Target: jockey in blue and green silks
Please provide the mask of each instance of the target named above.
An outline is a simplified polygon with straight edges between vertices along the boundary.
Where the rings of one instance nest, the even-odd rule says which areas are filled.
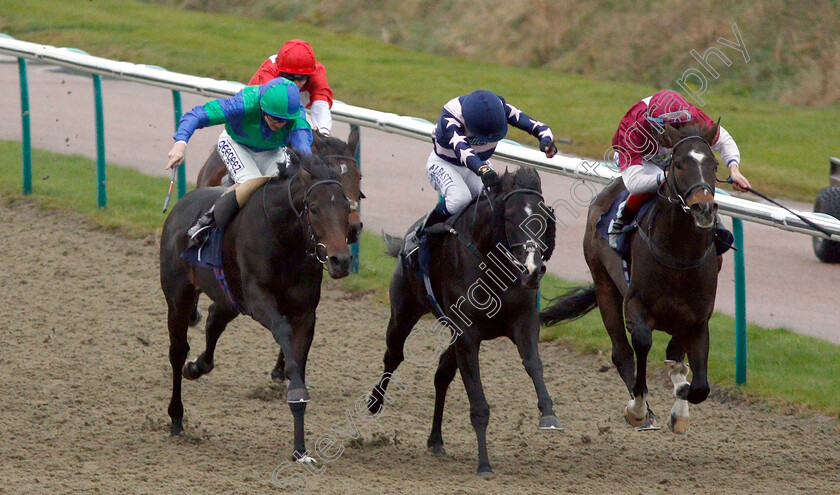
[[[276,78],[263,85],[245,87],[230,98],[213,100],[195,107],[182,116],[174,136],[175,142],[168,155],[169,160],[166,169],[179,165],[183,160],[188,140],[197,129],[224,123],[225,127],[218,140],[218,151],[235,183],[232,189],[238,188],[236,195],[224,194],[213,208],[198,221],[188,232],[192,243],[202,243],[215,220],[222,231],[226,223],[219,220],[231,220],[251,191],[266,181],[267,177],[277,174],[279,164],[284,167],[287,162],[286,146],[300,154],[310,154],[313,141],[311,128],[306,119],[300,103],[299,90],[295,84],[283,78]],[[238,184],[250,182],[247,187],[237,188]]]

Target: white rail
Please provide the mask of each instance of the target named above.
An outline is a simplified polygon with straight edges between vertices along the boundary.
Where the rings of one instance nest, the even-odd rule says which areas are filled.
[[[152,66],[115,61],[89,55],[75,50],[38,44],[0,37],[0,53],[12,56],[61,66],[76,70],[160,87],[172,90],[189,92],[211,97],[230,97],[242,87],[241,83],[211,79],[172,72]],[[508,162],[533,166],[541,170],[570,177],[607,183],[618,175],[614,169],[601,162],[569,156],[556,156],[550,160],[537,150],[502,142],[498,145],[495,156]],[[335,120],[428,141],[433,128],[432,124],[415,118],[357,107],[336,100],[331,111]],[[748,221],[774,226],[780,229],[826,238],[825,235],[783,209],[751,201],[719,194],[716,199],[723,214]],[[799,212],[830,233],[832,240],[840,241],[840,220],[809,212]]]

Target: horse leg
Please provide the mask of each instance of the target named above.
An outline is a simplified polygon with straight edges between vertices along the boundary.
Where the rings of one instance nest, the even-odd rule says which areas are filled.
[[[188,362],[183,369],[183,377],[191,381],[197,379],[213,370],[214,366],[214,352],[218,339],[228,323],[235,318],[238,314],[220,307],[214,303],[210,307],[205,329],[206,341],[206,350],[194,361]]]
[[[441,356],[434,380],[435,390],[435,405],[432,429],[427,442],[427,446],[435,456],[445,456],[446,452],[443,446],[444,442],[442,438],[442,424],[445,401],[448,388],[454,378],[457,367],[457,362],[454,345],[449,345]]]
[[[277,362],[271,372],[271,377],[273,381],[279,384],[283,384],[285,380],[284,370],[285,368],[285,362],[283,354],[282,349],[278,352]]]
[[[315,317],[314,310],[303,315],[292,318],[291,323],[293,328],[292,339],[292,355],[294,360],[299,366],[301,378],[305,384],[306,365],[310,348],[314,337]],[[289,403],[294,420],[294,446],[293,459],[300,463],[314,463],[315,459],[308,455],[305,445],[305,430],[304,419],[307,402]]]
[[[183,414],[184,410],[181,396],[182,378],[182,368],[190,349],[187,339],[188,325],[192,309],[198,296],[191,287],[186,287],[181,290],[177,299],[167,294],[168,311],[167,320],[170,339],[169,358],[173,374],[172,394],[168,408],[168,413],[171,419],[170,432],[171,436],[180,436],[183,431]]]
[[[657,419],[647,403],[646,367],[648,354],[652,345],[652,330],[645,320],[645,313],[638,299],[630,299],[627,304],[626,311],[626,318],[631,336],[632,345],[636,358],[636,375],[631,391],[632,397],[625,409],[625,418],[631,426],[635,427],[639,430],[645,430],[660,429],[657,423]]]
[[[291,342],[293,331],[285,316],[281,315],[277,308],[273,295],[257,285],[256,281],[250,281],[243,286],[245,299],[248,300],[252,318],[270,330],[275,340],[280,346],[283,353],[287,358],[285,362],[284,375],[289,377],[290,381],[286,395],[287,403],[299,403],[308,402],[310,398],[304,384],[299,365],[293,355]]]
[[[667,423],[669,429],[673,432],[679,434],[685,433],[689,427],[689,403],[697,404],[705,400],[709,393],[710,389],[707,377],[707,371],[709,340],[708,322],[704,322],[697,331],[691,333],[691,338],[686,339],[688,350],[688,358],[692,373],[692,381],[688,383],[687,376],[690,368],[682,362],[672,363],[669,375],[674,386],[675,403],[671,410]]]
[[[391,313],[386,334],[386,351],[383,359],[384,365],[384,370],[377,385],[373,388],[368,401],[368,409],[371,414],[377,414],[382,410],[385,391],[393,373],[404,359],[404,345],[414,326],[423,314],[427,312],[423,305],[416,301],[408,290],[400,286],[399,281],[394,281],[390,291]],[[399,280],[404,280],[401,276]]]
[[[493,472],[489,460],[486,442],[486,431],[489,421],[490,409],[485,397],[480,376],[479,357],[479,345],[463,334],[456,344],[456,354],[458,367],[470,402],[470,419],[476,433],[478,448],[478,464],[477,475],[486,478],[493,477]]]
[[[632,398],[635,381],[635,363],[634,352],[628,340],[623,311],[623,297],[618,289],[605,273],[600,279],[596,278],[596,296],[601,316],[612,343],[611,359]],[[633,399],[624,410],[625,418],[631,426],[640,427],[644,425],[647,420],[647,408],[644,400],[638,403]],[[634,410],[635,414],[630,414],[630,410]],[[594,278],[597,272],[593,271]]]
[[[538,400],[538,408],[541,414],[539,424],[539,430],[563,430],[562,425],[553,410],[553,402],[546,388],[543,373],[543,365],[539,354],[538,341],[540,328],[538,318],[538,313],[534,312],[528,316],[528,321],[516,329],[512,339],[516,345],[525,368],[533,382]]]

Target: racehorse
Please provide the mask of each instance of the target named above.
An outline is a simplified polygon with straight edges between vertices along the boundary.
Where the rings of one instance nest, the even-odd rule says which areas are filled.
[[[630,243],[629,285],[619,256],[596,230],[596,224],[625,186],[619,178],[600,192],[589,209],[583,245],[585,258],[593,277],[594,285],[569,291],[541,312],[541,320],[549,325],[581,316],[597,305],[612,342],[612,360],[632,396],[624,412],[627,422],[639,429],[658,429],[657,419],[647,403],[647,357],[652,344],[652,329],[664,331],[673,336],[666,350],[666,363],[676,399],[667,422],[668,428],[674,433],[684,433],[689,427],[688,403],[697,404],[705,400],[710,392],[707,371],[709,343],[709,320],[713,312],[717,281],[723,257],[716,255],[713,229],[717,207],[713,196],[718,163],[709,145],[717,135],[718,125],[703,128],[689,127],[679,130],[667,125],[658,139],[665,147],[672,149],[665,180],[651,209],[640,221]],[[687,353],[693,381],[688,382],[689,367],[682,361]],[[630,333],[632,348],[625,333]]]
[[[351,131],[346,142],[334,137],[324,136],[313,130],[313,142],[312,151],[323,159],[324,163],[338,171],[340,181],[346,197],[350,200],[349,231],[347,237],[348,244],[353,244],[358,242],[363,225],[360,218],[360,200],[364,198],[360,188],[361,172],[355,157],[360,139],[359,129],[355,126]],[[218,152],[215,148],[208,157],[199,172],[196,184],[197,188],[209,187],[232,184],[227,169]],[[277,362],[272,372],[272,378],[278,382],[283,382],[283,372],[282,351],[280,351]],[[190,326],[196,326],[201,321],[202,315],[200,310],[196,306],[191,317]]]
[[[179,200],[164,224],[160,252],[161,285],[168,305],[169,355],[173,373],[172,395],[168,410],[171,420],[171,434],[177,436],[183,432],[182,376],[193,381],[214,368],[214,351],[218,339],[228,323],[241,313],[249,316],[270,330],[286,356],[284,374],[290,380],[286,396],[294,418],[294,454],[299,462],[309,462],[304,441],[304,415],[309,396],[305,384],[307,355],[314,335],[315,317],[324,265],[332,279],[348,276],[351,258],[347,241],[349,203],[335,174],[315,155],[299,157],[294,155],[290,166],[256,190],[224,232],[221,254],[225,283],[220,283],[213,270],[190,265],[179,256],[188,245],[186,229],[216,201],[225,188],[203,188],[194,190]],[[188,323],[200,291],[212,299],[206,324],[206,349],[197,359],[184,365],[189,349],[187,339]]]
[[[423,277],[407,264],[406,258],[396,264],[390,287],[391,316],[387,328],[384,373],[368,399],[369,412],[375,414],[381,410],[390,376],[404,359],[404,345],[420,317],[429,312],[436,312],[438,330],[448,329],[453,334],[441,356],[434,381],[436,393],[434,417],[428,445],[435,455],[445,455],[441,430],[446,393],[456,371],[460,371],[470,402],[470,418],[478,439],[478,476],[493,475],[487,452],[486,433],[490,410],[481,385],[478,354],[481,341],[506,336],[514,342],[536,389],[540,414],[539,427],[543,429],[561,429],[543,378],[543,369],[537,345],[540,331],[537,296],[540,281],[545,272],[545,262],[553,253],[556,227],[553,211],[544,205],[539,174],[532,168],[522,167],[515,174],[506,172],[502,178],[502,189],[480,195],[458,216],[446,223],[433,227],[444,233],[429,233],[430,264],[428,271],[435,304],[428,296]],[[402,246],[402,240],[388,237],[389,254],[397,257]]]

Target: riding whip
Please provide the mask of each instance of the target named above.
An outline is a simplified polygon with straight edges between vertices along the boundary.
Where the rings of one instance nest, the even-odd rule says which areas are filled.
[[[756,195],[785,210],[796,216],[805,223],[815,229],[824,234],[829,238],[831,238],[831,233],[798,213],[790,209],[769,197],[749,187],[744,187],[745,190]],[[731,177],[725,181],[731,184],[734,182]]]
[[[170,203],[176,176],[177,166],[172,166],[171,178],[168,193],[163,206],[163,214],[168,210],[169,203]]]

